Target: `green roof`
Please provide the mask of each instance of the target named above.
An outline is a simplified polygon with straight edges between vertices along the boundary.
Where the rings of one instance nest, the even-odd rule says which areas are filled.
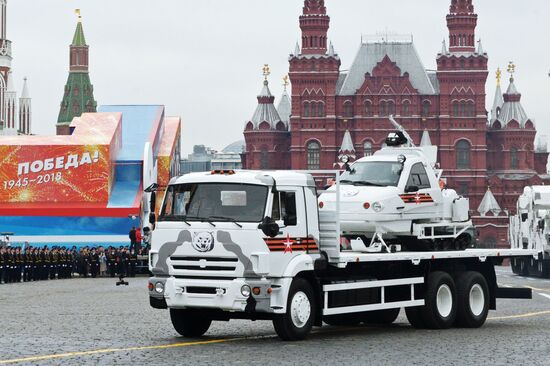
[[[79,21],[73,38],[72,45],[75,46],[86,46],[86,42],[81,21]]]
[[[65,123],[66,124],[72,122],[73,118],[80,117],[82,113],[89,112],[96,112],[97,108],[97,103],[94,98],[93,91],[93,86],[90,81],[89,74],[87,73],[73,72],[69,74],[64,95],[61,105],[60,111],[57,122],[61,124]]]

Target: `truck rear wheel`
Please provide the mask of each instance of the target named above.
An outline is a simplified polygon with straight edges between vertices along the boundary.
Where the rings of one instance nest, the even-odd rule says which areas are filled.
[[[429,274],[426,284],[425,301],[425,305],[421,309],[422,318],[427,328],[434,329],[446,329],[451,327],[455,321],[457,312],[456,289],[453,279],[448,273],[437,271]]]
[[[312,329],[313,323],[316,316],[316,305],[314,292],[308,281],[302,278],[295,278],[292,283],[289,292],[287,303],[287,310],[285,314],[277,315],[273,320],[273,325],[278,336],[282,339],[288,341],[304,340]]]
[[[520,268],[519,261],[517,258],[513,258],[510,260],[511,264],[511,268],[513,273],[517,275],[520,274]]]
[[[487,282],[485,278],[480,273],[469,271],[461,274],[457,281],[457,300],[458,304],[456,325],[460,327],[473,328],[481,327],[485,323],[489,309],[489,292]]]
[[[212,323],[212,319],[206,318],[197,311],[185,309],[170,309],[170,316],[174,329],[181,335],[185,337],[192,337],[190,338],[200,337],[206,333]]]

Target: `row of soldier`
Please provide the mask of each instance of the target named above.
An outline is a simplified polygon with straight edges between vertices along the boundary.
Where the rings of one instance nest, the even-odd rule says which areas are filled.
[[[0,247],[0,283],[11,283],[70,278],[76,273],[81,277],[114,276],[135,276],[138,260],[137,253],[130,251],[125,247],[110,247],[106,248],[85,247],[78,249],[74,246],[70,249],[63,247],[36,247],[28,246],[23,249],[19,247]]]

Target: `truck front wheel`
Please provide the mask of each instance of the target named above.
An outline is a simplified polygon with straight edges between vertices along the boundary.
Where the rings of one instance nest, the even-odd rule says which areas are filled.
[[[170,309],[170,317],[174,328],[181,336],[193,338],[200,337],[206,333],[212,323],[212,319],[204,317],[200,312],[188,309]]]
[[[309,282],[302,278],[295,278],[292,283],[290,289],[287,302],[287,310],[285,314],[277,315],[273,320],[273,325],[278,336],[282,339],[288,341],[304,340],[312,329],[313,323],[316,316],[316,306],[314,292]]]

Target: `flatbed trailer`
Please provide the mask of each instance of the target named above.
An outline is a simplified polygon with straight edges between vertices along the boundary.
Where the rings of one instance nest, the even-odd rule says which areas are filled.
[[[532,258],[537,252],[529,249],[472,249],[448,251],[401,251],[401,246],[396,244],[386,245],[381,237],[368,245],[358,239],[350,247],[343,246],[339,220],[339,198],[332,210],[319,210],[315,182],[310,172],[236,172],[230,171],[192,174],[173,179],[168,188],[162,210],[153,233],[150,263],[149,291],[151,307],[169,310],[173,326],[182,335],[191,337],[200,336],[207,331],[212,321],[226,321],[232,319],[272,320],[277,334],[284,340],[298,340],[306,338],[314,325],[390,324],[404,308],[409,322],[416,328],[444,329],[455,326],[466,327],[479,327],[483,325],[490,309],[496,309],[496,298],[531,299],[531,289],[499,288],[494,267],[507,258]],[[213,213],[195,210],[197,206],[211,208]],[[339,172],[335,183],[339,187]]]

